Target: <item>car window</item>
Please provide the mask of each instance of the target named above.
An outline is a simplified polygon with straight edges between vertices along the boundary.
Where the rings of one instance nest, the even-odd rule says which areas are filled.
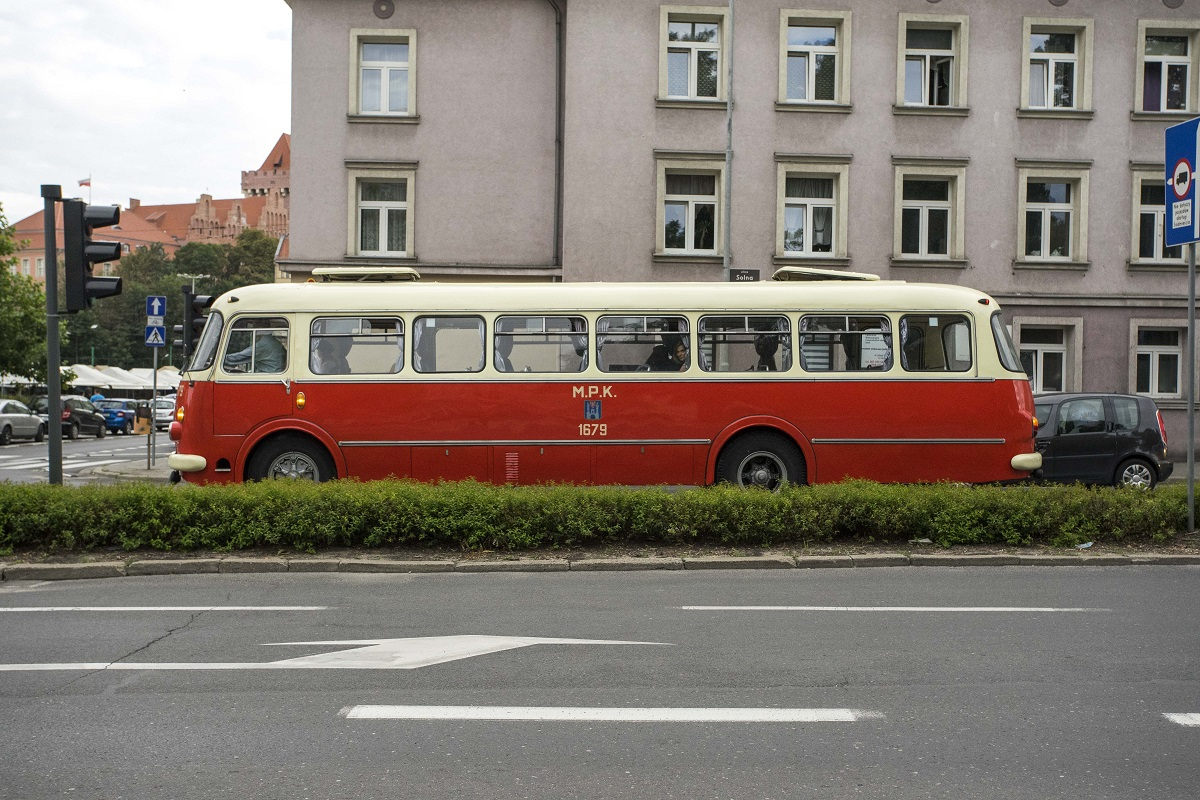
[[[1068,401],[1064,402],[1060,410],[1057,434],[1064,435],[1104,432],[1105,426],[1105,417],[1103,400],[1099,398],[1091,398]]]
[[[1035,410],[1034,414],[1040,426],[1044,427],[1049,424],[1052,408],[1052,404],[1048,403],[1039,404],[1035,403]]]
[[[1123,431],[1136,431],[1139,426],[1139,415],[1138,402],[1135,398],[1118,397],[1113,399],[1114,413],[1114,430]]]

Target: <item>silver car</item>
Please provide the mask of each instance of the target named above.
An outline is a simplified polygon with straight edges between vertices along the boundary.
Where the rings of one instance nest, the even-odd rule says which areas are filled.
[[[174,419],[175,412],[176,398],[174,394],[157,398],[154,402],[154,415],[155,425],[157,430],[167,430]]]
[[[46,424],[39,415],[35,413],[22,402],[15,400],[0,400],[0,445],[6,445],[19,438],[30,439],[39,442],[43,441],[47,428]]]

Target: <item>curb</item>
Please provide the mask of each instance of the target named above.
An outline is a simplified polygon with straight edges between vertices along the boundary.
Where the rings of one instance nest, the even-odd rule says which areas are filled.
[[[1096,566],[1177,566],[1200,565],[1200,554],[1095,555],[945,554],[882,554],[831,556],[705,556],[674,558],[640,558],[528,559],[480,561],[243,557],[180,559],[148,559],[67,564],[0,564],[0,581],[39,581],[196,574],[324,573],[387,574],[592,572],[607,571],[773,569],[825,569],[903,567],[1045,566],[1049,567]]]

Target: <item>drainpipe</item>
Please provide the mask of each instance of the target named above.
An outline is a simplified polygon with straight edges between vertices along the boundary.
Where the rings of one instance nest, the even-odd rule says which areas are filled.
[[[564,210],[565,121],[565,26],[566,0],[546,0],[555,11],[556,33],[555,49],[556,53],[556,117],[555,140],[555,203],[553,241],[553,264],[561,269],[563,265],[563,246],[562,238]]]

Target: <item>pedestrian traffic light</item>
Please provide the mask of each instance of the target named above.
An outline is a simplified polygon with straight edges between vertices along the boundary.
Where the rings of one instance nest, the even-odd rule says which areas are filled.
[[[172,326],[174,333],[179,337],[174,340],[173,345],[182,347],[185,358],[190,358],[195,349],[195,345],[207,321],[204,312],[214,303],[215,295],[195,295],[189,287],[184,286],[182,290],[184,297],[184,324]]]
[[[116,242],[92,241],[91,236],[93,229],[116,225],[120,217],[120,209],[117,205],[107,206],[89,205],[80,200],[63,200],[66,309],[71,313],[89,309],[97,299],[121,294],[121,277],[92,276],[93,264],[118,260],[122,253],[122,245]]]

